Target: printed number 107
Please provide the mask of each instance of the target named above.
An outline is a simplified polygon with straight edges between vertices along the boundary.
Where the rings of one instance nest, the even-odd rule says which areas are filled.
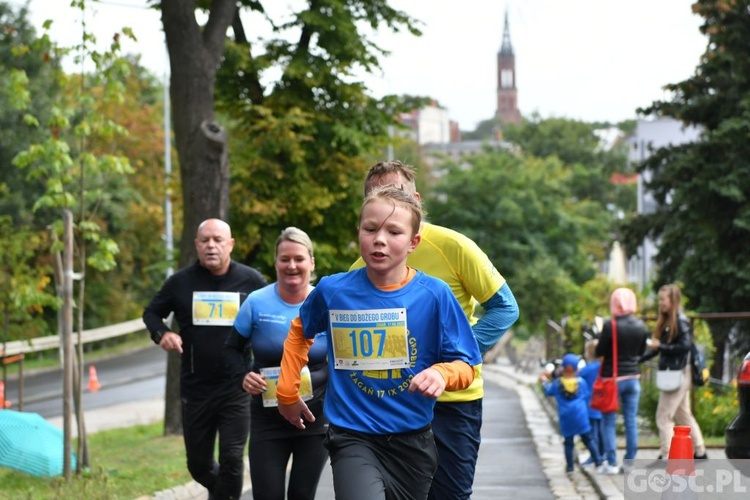
[[[354,357],[368,357],[372,356],[377,343],[377,357],[382,357],[384,350],[386,334],[386,329],[377,329],[373,331],[362,329],[358,335],[356,330],[352,330],[349,335],[352,343],[352,351]]]

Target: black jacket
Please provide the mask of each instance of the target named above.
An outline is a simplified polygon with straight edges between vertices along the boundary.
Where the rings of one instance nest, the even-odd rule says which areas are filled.
[[[618,371],[617,376],[623,376],[636,375],[640,374],[639,362],[646,349],[646,343],[649,333],[645,325],[642,321],[631,314],[615,318],[617,329]],[[612,377],[613,346],[612,341],[612,319],[605,321],[602,330],[595,352],[596,357],[603,357],[602,370],[602,377]]]
[[[178,271],[167,279],[161,288],[144,310],[143,319],[155,343],[159,343],[163,335],[170,330],[163,321],[171,312],[175,312],[175,319],[179,327],[173,330],[182,337],[181,376],[180,390],[183,397],[200,398],[225,395],[235,390],[241,390],[241,383],[227,375],[223,354],[224,343],[232,329],[232,325],[205,325],[193,323],[193,302],[194,292],[234,292],[238,294],[240,304],[244,301],[249,293],[266,285],[266,281],[262,274],[253,268],[232,261],[227,274],[215,276],[207,269],[196,263]]]
[[[658,369],[663,370],[681,370],[686,366],[692,343],[693,337],[689,320],[683,313],[679,313],[677,320],[678,333],[670,343],[666,342],[669,332],[667,327],[662,333],[660,344],[657,350],[649,349],[642,358],[642,362],[659,355]]]

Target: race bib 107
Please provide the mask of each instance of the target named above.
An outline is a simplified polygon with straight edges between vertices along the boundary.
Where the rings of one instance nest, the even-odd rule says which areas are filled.
[[[358,310],[330,310],[331,335],[333,344],[334,364],[335,369],[358,370],[384,370],[409,367],[409,355],[405,308]]]

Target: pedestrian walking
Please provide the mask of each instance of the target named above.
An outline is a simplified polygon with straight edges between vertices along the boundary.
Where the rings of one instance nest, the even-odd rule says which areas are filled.
[[[690,394],[692,386],[691,367],[689,361],[690,351],[693,340],[693,335],[689,320],[682,310],[682,295],[679,287],[674,284],[668,284],[661,287],[658,293],[658,319],[647,351],[641,361],[646,361],[654,357],[659,356],[658,370],[677,370],[682,372],[682,381],[676,389],[670,391],[660,390],[656,413],[656,424],[659,432],[660,448],[659,460],[664,460],[668,457],[675,425],[690,426],[695,459],[707,459],[704,440],[701,429],[691,410]]]

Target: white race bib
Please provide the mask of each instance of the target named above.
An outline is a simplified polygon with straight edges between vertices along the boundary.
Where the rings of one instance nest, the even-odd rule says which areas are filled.
[[[358,310],[330,310],[331,335],[336,369],[359,370],[384,370],[410,367],[405,308]]]

